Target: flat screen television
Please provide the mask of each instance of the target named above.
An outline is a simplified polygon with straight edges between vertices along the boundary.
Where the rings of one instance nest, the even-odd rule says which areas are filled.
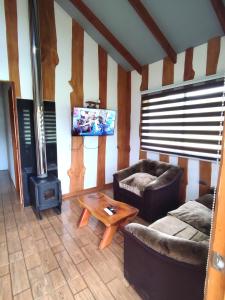
[[[75,136],[98,136],[113,135],[114,133],[115,126],[116,112],[112,110],[104,109],[82,108],[76,108],[76,106],[73,110],[72,123],[72,135]]]

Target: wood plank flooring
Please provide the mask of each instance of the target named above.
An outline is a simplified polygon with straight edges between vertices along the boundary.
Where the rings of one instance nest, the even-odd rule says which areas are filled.
[[[43,215],[43,220],[37,220],[31,208],[22,208],[18,202],[16,192],[6,172],[0,170],[0,300],[31,300],[68,300],[72,299],[81,300],[140,299],[134,290],[125,279],[123,275],[123,237],[121,233],[117,232],[112,244],[103,250],[97,249],[105,227],[92,217],[88,226],[78,229],[77,224],[81,213],[81,209],[76,198],[63,202],[61,215],[57,215],[53,210],[46,211]],[[104,191],[110,195],[110,191]]]

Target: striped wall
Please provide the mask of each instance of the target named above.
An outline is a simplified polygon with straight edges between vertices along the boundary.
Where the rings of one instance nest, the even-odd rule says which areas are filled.
[[[61,181],[63,194],[72,195],[85,189],[99,188],[111,183],[113,173],[117,170],[119,161],[124,161],[124,167],[129,165],[129,131],[130,117],[129,113],[130,107],[129,82],[130,74],[126,72],[106,53],[99,55],[99,45],[74,21],[54,0],[49,0],[49,3],[41,1],[41,8],[49,4],[49,8],[54,6],[54,13],[48,11],[42,17],[41,23],[45,24],[44,18],[48,18],[47,22],[48,26],[41,28],[41,40],[45,41],[44,48],[45,55],[42,62],[44,69],[44,93],[49,100],[55,100],[56,104],[57,136],[58,166],[59,177]],[[16,95],[25,98],[32,99],[32,88],[28,7],[28,0],[0,0],[0,80],[13,80],[16,85]],[[74,105],[83,106],[86,100],[93,100],[101,98],[105,101],[106,108],[116,110],[119,122],[116,126],[115,135],[106,137],[103,142],[100,137],[87,137],[77,140],[71,137],[71,109]],[[52,31],[56,37],[56,45],[54,35],[51,41],[47,37]],[[126,136],[124,148],[121,141]],[[122,105],[118,107],[118,98]],[[52,74],[49,82],[48,73]],[[48,23],[50,19],[56,24]],[[126,81],[126,87],[124,90],[124,81]],[[101,63],[104,56],[105,62]],[[55,82],[51,81],[55,76]],[[119,129],[121,134],[117,135]],[[49,45],[45,43],[49,40]]]
[[[225,37],[219,38],[220,43],[214,39],[193,49],[189,49],[177,55],[177,63],[171,66],[168,62],[166,67],[165,59],[156,62],[147,66],[148,74],[145,74],[145,79],[148,78],[148,84],[147,89],[158,89],[164,85],[172,83],[181,84],[184,80],[195,79],[204,79],[207,75],[218,74],[225,75]],[[183,198],[190,200],[198,197],[201,190],[199,183],[200,180],[204,180],[210,186],[215,186],[217,181],[218,172],[218,168],[215,163],[202,162],[197,159],[188,159],[171,155],[162,155],[156,152],[147,151],[147,155],[148,159],[167,161],[175,165],[181,165],[186,170],[186,178],[184,178],[182,184],[184,189],[183,192]],[[140,95],[139,91],[140,87],[140,76],[136,71],[132,71],[131,107],[132,124],[139,124],[140,120],[140,115],[136,112],[140,110]],[[133,163],[139,159],[139,150],[137,146],[140,141],[139,133],[136,126],[131,126],[131,134],[130,132],[131,141],[136,141],[135,145],[131,142],[130,162]],[[165,82],[165,75],[167,78],[167,82]],[[216,57],[218,53],[218,58]]]

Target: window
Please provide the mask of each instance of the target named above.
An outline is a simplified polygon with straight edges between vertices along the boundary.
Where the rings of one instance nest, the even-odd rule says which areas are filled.
[[[174,88],[167,89],[156,92],[142,94],[141,132],[141,149],[146,150],[154,151],[162,153],[173,154],[210,160],[215,160],[220,157],[222,135],[224,116],[224,94],[225,90],[223,78],[221,78],[199,83],[190,84]]]

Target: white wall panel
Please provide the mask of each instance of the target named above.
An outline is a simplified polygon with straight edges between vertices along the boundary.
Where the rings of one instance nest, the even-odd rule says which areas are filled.
[[[178,165],[178,156],[172,155],[170,155],[169,158],[169,163],[173,165]]]
[[[193,68],[195,72],[195,79],[202,79],[206,76],[206,72],[207,54],[207,43],[206,43],[194,48],[193,55]]]
[[[117,121],[116,119],[116,123],[114,135],[110,136],[107,136],[106,143],[105,169],[105,182],[106,184],[114,182],[113,181],[113,175],[117,170],[118,151],[117,146]],[[116,62],[109,56],[107,56],[108,58],[107,80],[107,108],[110,109],[116,110],[118,112],[117,96],[117,92],[118,70],[118,66]]]
[[[28,5],[28,1],[26,0],[17,0],[17,6],[18,28],[18,40],[19,62],[20,83],[21,91],[21,98],[28,99],[33,99],[32,86],[31,60],[30,57],[30,47],[29,26]]]
[[[160,88],[162,86],[162,82],[163,64],[163,60],[159,60],[161,61],[158,61],[149,65],[149,74],[148,89],[153,89]]]
[[[6,122],[5,115],[4,104],[3,91],[1,85],[0,86],[0,170],[8,170],[8,160],[7,147],[6,128],[5,124]]]
[[[71,17],[62,10],[62,9],[55,1],[55,18],[56,22],[57,42],[57,48],[59,59],[59,63],[56,68],[55,100],[56,102],[56,115],[57,137],[57,147],[58,169],[58,176],[61,181],[62,189],[62,194],[69,193],[70,180],[67,173],[70,168],[71,164],[71,117],[70,94],[72,90],[69,81],[71,78],[71,68],[72,42],[72,21]]]
[[[153,160],[159,161],[159,153],[157,152],[148,151],[147,154],[147,158]]]
[[[13,148],[12,139],[12,133],[10,120],[9,107],[8,90],[10,85],[8,84],[4,84],[3,87],[3,92],[4,106],[6,121],[5,126],[6,124],[6,128],[7,146],[8,166],[8,170],[11,178],[15,186],[15,177],[14,158]]]
[[[222,75],[225,76],[225,37],[224,35],[221,39],[220,53],[217,67],[217,73]]]
[[[95,100],[99,99],[99,81],[98,58],[98,45],[85,31],[84,36],[84,69],[83,78],[84,98],[84,102],[88,100]],[[98,150],[98,137],[89,136],[84,138],[84,165],[86,169],[84,179],[84,189],[88,188],[95,187],[97,183],[97,172]]]
[[[219,167],[219,163],[218,165],[215,161],[215,163],[212,163],[211,178],[211,187],[216,187],[218,182]]]
[[[186,201],[193,200],[199,197],[199,160],[190,158],[188,160],[188,183],[186,193]]]
[[[5,13],[4,0],[0,0],[0,80],[9,80],[8,60],[7,45],[6,36],[6,32]]]
[[[130,145],[131,149],[130,154],[130,165],[136,163],[139,159],[140,140],[139,135],[140,114],[141,102],[140,87],[142,78],[136,71],[132,71],[131,74],[131,119],[130,140]]]
[[[174,66],[174,84],[178,84],[183,82],[184,69],[185,59],[185,52],[183,52],[177,55],[177,62]]]

